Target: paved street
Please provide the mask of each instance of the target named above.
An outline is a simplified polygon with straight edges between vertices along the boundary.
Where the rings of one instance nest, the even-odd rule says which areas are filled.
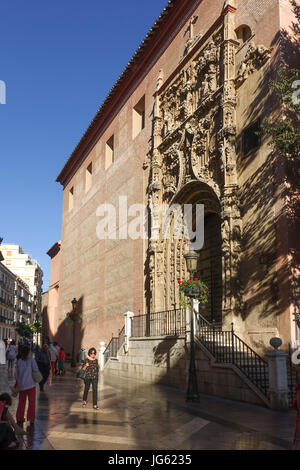
[[[81,408],[82,382],[76,379],[68,365],[66,377],[57,377],[51,387],[47,385],[44,393],[37,392],[37,415],[36,426],[25,439],[27,449],[58,450],[73,450],[77,449],[94,450],[141,450],[146,449],[173,450],[214,449],[247,450],[285,450],[290,448],[293,435],[295,415],[293,411],[283,412],[275,412],[265,408],[202,395],[200,404],[186,404],[183,392],[167,387],[144,384],[133,380],[117,379],[106,374],[102,375],[99,384],[100,402],[100,411],[93,411],[90,392],[87,408]],[[1,367],[0,388],[5,388],[5,368]],[[17,400],[15,400],[11,412],[14,417]]]

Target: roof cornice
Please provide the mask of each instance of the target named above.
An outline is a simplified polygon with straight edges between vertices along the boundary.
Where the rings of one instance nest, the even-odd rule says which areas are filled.
[[[56,256],[60,250],[61,246],[61,241],[57,241],[47,252],[47,255],[52,258]]]

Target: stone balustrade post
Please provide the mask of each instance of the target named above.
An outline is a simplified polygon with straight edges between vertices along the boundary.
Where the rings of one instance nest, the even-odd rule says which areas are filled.
[[[286,364],[287,353],[278,349],[282,344],[281,338],[271,338],[270,343],[274,350],[270,351],[266,354],[268,362],[269,368],[269,397],[271,404],[271,409],[284,410],[289,408],[289,402],[288,398],[289,394],[287,376],[287,362]]]
[[[101,372],[104,368],[104,363],[105,365],[104,358],[104,352],[106,348],[106,345],[104,341],[100,341],[99,346],[99,365]]]
[[[132,312],[128,311],[124,314],[125,318],[125,343],[124,345],[125,353],[127,353],[129,349],[129,338],[130,338],[132,333],[131,329],[132,325],[132,318],[134,317],[134,313]]]

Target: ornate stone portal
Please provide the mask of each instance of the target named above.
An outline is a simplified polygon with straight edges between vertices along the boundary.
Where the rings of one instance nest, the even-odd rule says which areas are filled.
[[[161,73],[159,79],[159,88],[156,93],[153,120],[152,146],[149,153],[150,165],[145,167],[145,175],[148,180],[148,201],[152,219],[151,236],[148,249],[148,264],[150,295],[147,301],[146,310],[151,312],[179,307],[177,283],[177,279],[187,279],[184,256],[187,239],[177,240],[174,236],[167,240],[162,239],[159,205],[178,203],[205,204],[205,214],[216,213],[221,219],[222,287],[222,315],[224,324],[229,324],[234,311],[242,311],[242,288],[239,274],[242,228],[239,208],[235,145],[236,135],[236,89],[251,71],[253,67],[259,67],[267,58],[267,49],[260,46],[256,49],[251,41],[243,64],[236,64],[236,53],[240,45],[236,39],[235,30],[235,12],[230,10],[224,16],[223,24],[204,42],[200,39],[190,48],[179,72],[165,84],[161,84]]]

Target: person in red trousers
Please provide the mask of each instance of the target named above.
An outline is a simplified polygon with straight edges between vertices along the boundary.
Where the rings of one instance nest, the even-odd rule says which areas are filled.
[[[64,375],[65,373],[65,361],[66,355],[63,348],[61,346],[60,350],[59,357],[58,367],[59,375]]]
[[[30,346],[23,346],[20,351],[18,357],[15,374],[16,382],[15,387],[19,392],[19,399],[16,417],[17,424],[22,427],[24,423],[25,408],[27,397],[29,404],[27,414],[27,421],[29,421],[31,426],[34,426],[36,406],[36,383],[33,378],[32,372],[40,373],[36,361],[30,355]]]

